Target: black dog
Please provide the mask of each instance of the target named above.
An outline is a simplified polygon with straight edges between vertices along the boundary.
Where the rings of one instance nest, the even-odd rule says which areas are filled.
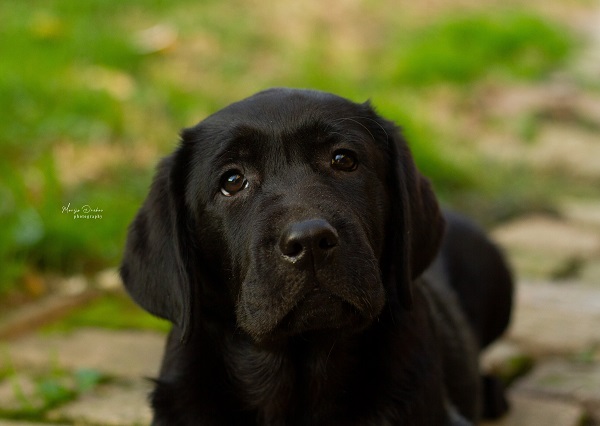
[[[418,173],[407,146],[394,124],[377,115],[369,104],[356,104],[334,95],[313,91],[272,89],[233,104],[183,132],[181,147],[161,162],[149,195],[130,228],[121,274],[130,295],[145,309],[174,323],[152,401],[155,425],[465,425],[478,420],[483,404],[482,392],[497,396],[488,405],[493,412],[502,397],[489,379],[483,390],[477,366],[477,352],[503,332],[509,320],[512,291],[511,277],[499,252],[478,230],[458,216],[447,214],[449,226],[444,243],[444,218],[427,180]]]

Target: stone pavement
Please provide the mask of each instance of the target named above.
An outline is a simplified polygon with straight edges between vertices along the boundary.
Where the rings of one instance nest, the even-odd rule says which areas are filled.
[[[516,309],[511,327],[505,338],[488,349],[481,360],[485,369],[498,372],[502,376],[517,376],[510,388],[511,411],[503,420],[493,423],[486,423],[486,426],[499,425],[503,426],[536,425],[576,426],[584,424],[596,425],[600,419],[600,335],[600,289],[577,283],[560,285],[546,282],[522,282],[518,288]]]
[[[561,203],[560,211],[553,216],[530,215],[517,218],[493,231],[494,238],[502,244],[520,278],[516,292],[516,305],[510,329],[503,339],[487,350],[482,358],[482,368],[500,375],[510,382],[509,393],[511,411],[502,419],[483,426],[561,426],[600,425],[600,284],[600,203],[568,200]],[[148,378],[156,376],[162,354],[165,336],[157,332],[137,331],[120,331],[84,328],[68,333],[43,334],[22,328],[20,337],[16,337],[0,325],[0,362],[0,426],[70,425],[93,426],[129,426],[149,424],[151,416],[147,403],[147,395],[151,387]],[[55,300],[42,305],[46,320],[53,320],[64,307]],[[35,310],[29,309],[11,324],[37,325]],[[103,288],[119,287],[115,272],[106,274],[112,279]],[[87,296],[71,296],[86,301]]]
[[[600,195],[589,201],[571,199],[559,200],[559,210],[553,215],[533,214],[517,218],[495,230],[493,235],[507,251],[519,279],[516,297],[516,308],[510,330],[503,339],[487,350],[482,359],[483,368],[497,373],[510,381],[509,394],[511,409],[507,416],[486,426],[600,426]],[[67,307],[60,298],[47,301],[45,317],[26,311],[11,324],[0,324],[0,426],[107,426],[149,425],[151,414],[146,401],[150,386],[149,377],[155,376],[161,359],[165,335],[149,332],[82,329],[66,334],[42,335],[29,330],[62,314]],[[565,116],[578,119],[543,121],[534,141],[526,144],[510,132],[494,132],[482,125],[479,134],[470,114],[464,114],[466,139],[478,140],[478,151],[509,164],[522,164],[534,171],[551,172],[560,171],[596,187],[600,178],[600,146],[598,139],[600,124],[600,95],[567,79],[568,84],[514,86],[482,99],[473,115],[481,115],[485,122],[520,123],[524,117]],[[591,41],[576,68],[577,79],[596,81],[600,71],[600,9],[597,15],[586,16],[578,27],[589,30]],[[72,299],[75,304],[95,295],[83,294]],[[453,126],[461,126],[454,111],[450,115]]]
[[[43,411],[38,417],[50,422],[68,425],[101,425],[122,426],[145,425],[150,424],[151,414],[146,402],[146,396],[152,387],[148,378],[156,376],[162,353],[165,336],[159,333],[136,331],[113,331],[97,329],[81,329],[67,334],[38,335],[32,334],[0,345],[0,371],[8,369],[17,373],[0,382],[0,413],[21,411],[28,406],[44,406],[39,400],[36,383],[41,375],[48,375],[49,371],[58,371],[63,380],[68,382],[70,372],[91,371],[100,373],[106,380],[98,381],[95,386],[78,393],[75,399]],[[0,426],[19,425],[23,423],[0,420]]]
[[[484,426],[548,426],[579,426],[584,419],[597,422],[600,418],[600,311],[600,288],[581,283],[524,282],[520,283],[517,294],[517,305],[512,326],[505,338],[487,351],[482,362],[483,367],[506,376],[524,374],[513,382],[510,388],[511,412],[504,419]],[[0,420],[0,426],[32,426],[37,424],[134,426],[149,424],[151,414],[145,400],[151,385],[146,378],[156,375],[163,349],[164,335],[152,332],[132,331],[113,331],[98,329],[79,329],[71,333],[43,335],[34,333],[0,344],[0,372],[10,370],[11,374],[0,380],[0,413],[38,404],[35,390],[41,374],[56,370],[72,381],[76,371],[96,371],[105,379],[79,392],[74,399],[56,405],[37,416],[38,423]]]
[[[525,215],[504,224],[492,232],[493,237],[504,247],[519,279],[516,294],[516,305],[510,329],[502,340],[487,350],[482,359],[482,368],[497,373],[510,382],[509,393],[511,411],[504,418],[483,426],[600,426],[600,201],[567,200],[559,203],[558,211],[550,215]],[[81,329],[68,333],[41,334],[30,329],[43,321],[48,322],[63,314],[70,304],[87,300],[90,296],[80,294],[65,302],[63,297],[40,304],[46,314],[41,315],[29,307],[6,325],[0,324],[0,426],[80,425],[85,426],[132,426],[149,424],[151,416],[147,403],[147,395],[151,387],[148,378],[156,375],[162,354],[165,336],[157,332]],[[120,287],[115,272],[103,274],[101,289]],[[11,330],[18,330],[21,337],[15,337]]]

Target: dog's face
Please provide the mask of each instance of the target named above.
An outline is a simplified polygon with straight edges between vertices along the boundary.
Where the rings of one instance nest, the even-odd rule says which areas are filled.
[[[358,104],[321,92],[277,89],[264,92],[225,108],[184,133],[180,148],[162,163],[149,196],[131,227],[122,272],[127,289],[143,307],[187,329],[193,318],[230,318],[257,342],[313,331],[341,330],[355,332],[371,324],[387,303],[410,304],[410,280],[424,269],[436,252],[442,227],[437,204],[425,180],[416,172],[408,151],[393,125],[377,116],[368,104]]]
[[[279,92],[270,92],[249,99],[225,109],[184,134],[184,148],[192,158],[193,170],[188,186],[188,203],[206,215],[201,222],[211,224],[211,240],[220,241],[218,249],[223,268],[232,273],[224,279],[235,302],[238,325],[256,338],[275,333],[294,334],[309,330],[357,326],[371,320],[379,314],[385,299],[379,261],[384,248],[384,230],[389,210],[385,187],[385,140],[378,142],[359,120],[356,106],[338,98],[291,93],[284,97]]]

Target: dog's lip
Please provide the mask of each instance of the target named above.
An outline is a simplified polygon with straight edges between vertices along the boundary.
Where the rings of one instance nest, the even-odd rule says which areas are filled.
[[[319,272],[307,271],[302,275],[296,274],[291,275],[292,281],[269,281],[273,284],[267,287],[276,289],[286,285],[288,290],[281,294],[277,300],[273,301],[270,294],[263,294],[264,297],[257,297],[250,292],[243,290],[256,286],[257,274],[246,274],[240,289],[236,306],[237,323],[257,342],[274,341],[308,332],[340,332],[344,330],[352,333],[361,330],[377,318],[383,307],[384,297],[372,283],[367,286],[359,285],[355,280],[343,281],[339,271],[328,270]],[[260,280],[261,285],[266,285],[266,281]],[[386,293],[382,287],[381,292]]]
[[[282,331],[286,334],[296,334],[307,331],[316,330],[341,329],[352,325],[359,322],[359,319],[367,319],[363,312],[358,309],[349,301],[325,289],[318,285],[315,285],[307,291],[279,321],[273,331]]]
[[[306,285],[307,289],[291,308],[290,312],[299,308],[305,302],[313,297],[317,297],[321,299],[327,298],[327,302],[334,300],[340,301],[348,304],[352,306],[352,304],[344,299],[344,298],[325,288],[319,281],[315,276],[312,285]]]

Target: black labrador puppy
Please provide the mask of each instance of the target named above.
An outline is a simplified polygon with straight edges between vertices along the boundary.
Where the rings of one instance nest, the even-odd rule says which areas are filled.
[[[467,425],[477,421],[486,402],[497,413],[503,397],[492,379],[480,380],[477,352],[505,331],[510,315],[513,281],[496,247],[477,229],[457,215],[447,214],[448,230],[428,181],[417,171],[406,144],[395,125],[379,116],[368,103],[357,104],[331,94],[308,90],[272,89],[226,107],[183,133],[179,149],[161,161],[149,194],[130,228],[121,273],[128,292],[145,310],[174,323],[152,399],[155,425]]]

